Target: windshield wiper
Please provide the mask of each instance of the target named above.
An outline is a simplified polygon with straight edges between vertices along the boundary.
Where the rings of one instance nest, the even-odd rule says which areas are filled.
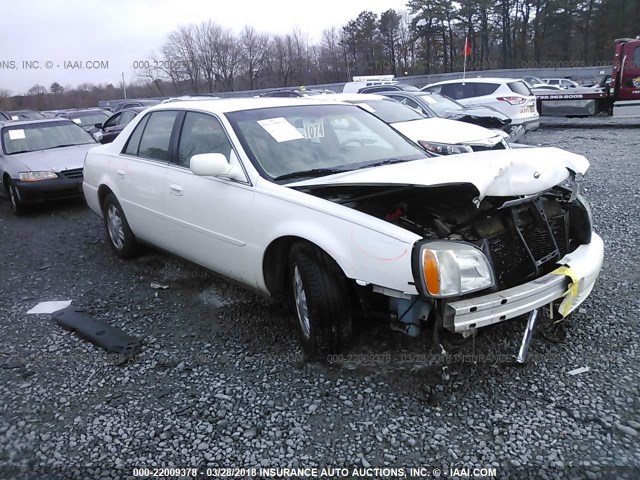
[[[301,178],[310,178],[346,172],[344,169],[326,168],[317,168],[313,169],[293,172],[279,176],[274,178],[275,181],[290,179]]]
[[[57,148],[59,148],[73,146],[82,145],[80,144],[62,144],[49,147],[42,149],[43,150],[47,150]]]
[[[404,160],[396,158],[395,158],[383,160],[376,162],[367,164],[360,167],[361,168],[366,168],[378,166],[394,164],[399,163],[403,163],[408,161],[410,160]]]

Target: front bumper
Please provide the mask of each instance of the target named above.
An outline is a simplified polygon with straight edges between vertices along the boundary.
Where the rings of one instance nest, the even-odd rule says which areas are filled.
[[[557,262],[559,266],[564,265],[568,267],[573,277],[557,273],[550,273],[525,284],[488,295],[447,303],[444,314],[444,327],[455,332],[463,332],[502,322],[527,313],[565,297],[566,313],[570,313],[582,303],[591,292],[602,266],[604,250],[603,240],[593,232],[591,243],[581,246]],[[569,287],[577,279],[577,286]]]
[[[78,197],[82,195],[82,178],[65,178],[61,177],[56,179],[44,180],[33,182],[27,182],[14,180],[14,184],[16,188],[18,199],[22,202],[27,204],[40,203],[45,201],[61,199]]]

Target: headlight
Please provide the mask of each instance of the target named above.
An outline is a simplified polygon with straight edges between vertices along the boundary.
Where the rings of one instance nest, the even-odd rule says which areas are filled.
[[[58,176],[55,172],[49,171],[33,171],[29,172],[19,172],[19,180],[27,182],[33,182],[38,181],[58,178]]]
[[[492,269],[485,255],[477,248],[468,244],[445,241],[425,242],[420,246],[419,257],[420,267],[419,271],[423,290],[427,295],[434,297],[445,297],[458,296],[480,290],[494,285],[494,278]]]
[[[471,147],[467,145],[457,144],[450,144],[440,143],[422,140],[417,141],[425,150],[442,155],[469,153],[473,151]]]

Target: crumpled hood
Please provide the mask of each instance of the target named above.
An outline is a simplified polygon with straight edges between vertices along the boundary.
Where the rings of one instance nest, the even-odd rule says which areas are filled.
[[[83,168],[85,156],[88,150],[97,146],[98,144],[93,143],[91,144],[84,144],[30,152],[20,154],[12,155],[12,159],[20,162],[27,169],[31,171],[52,171],[56,172],[71,169]]]
[[[396,185],[437,186],[459,184],[472,184],[477,188],[480,198],[487,196],[511,196],[535,194],[557,185],[569,177],[571,171],[584,174],[589,167],[589,161],[583,156],[552,147],[510,150],[498,150],[438,157],[368,168],[287,184],[290,187],[342,185]]]
[[[446,119],[438,118],[425,118],[425,119],[402,122],[392,123],[391,126],[412,140],[416,142],[420,140],[437,142],[451,144],[457,143],[472,144],[481,144],[494,145],[500,141],[502,137],[496,135],[496,133],[478,125]]]

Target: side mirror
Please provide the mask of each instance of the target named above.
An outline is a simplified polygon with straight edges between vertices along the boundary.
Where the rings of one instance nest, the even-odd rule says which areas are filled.
[[[225,156],[220,153],[203,153],[203,154],[192,155],[190,162],[190,169],[195,175],[202,176],[217,176],[226,175],[231,171],[232,167]]]

